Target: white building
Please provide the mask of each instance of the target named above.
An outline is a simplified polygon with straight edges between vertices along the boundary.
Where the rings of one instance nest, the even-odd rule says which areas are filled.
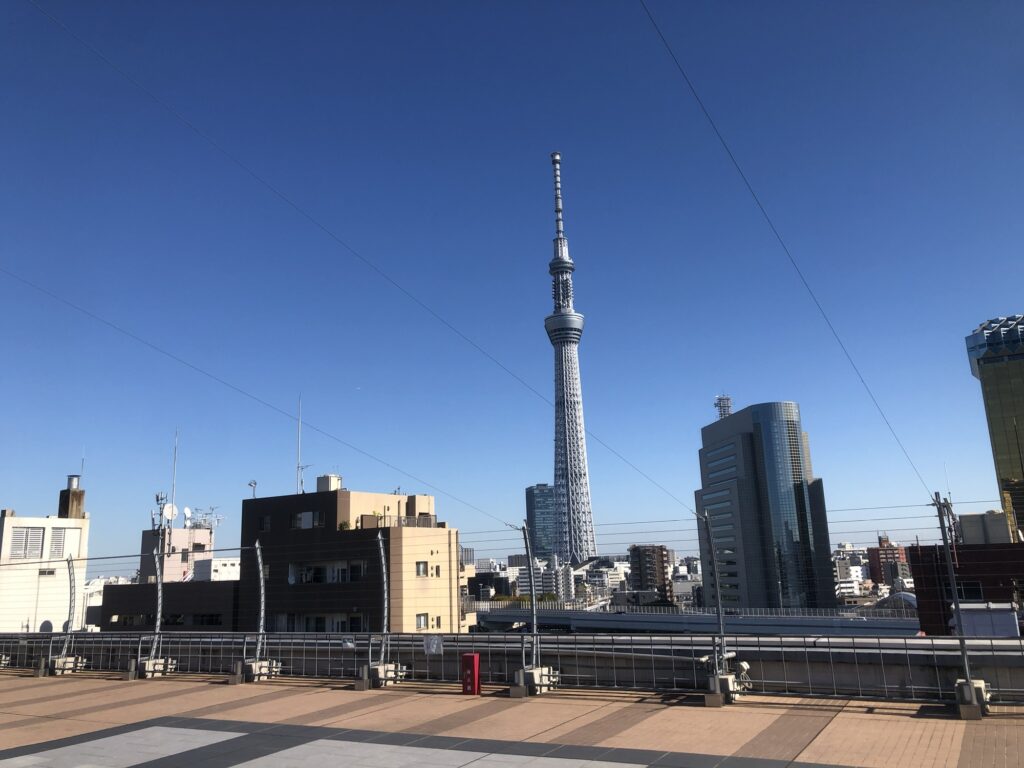
[[[189,581],[194,578],[194,571],[201,562],[212,560],[214,544],[214,530],[210,527],[169,527],[161,529],[142,530],[141,539],[139,568],[140,580],[145,583],[156,582],[156,566],[154,552],[159,552],[162,545],[161,571],[164,583]]]
[[[84,599],[80,604],[76,604],[76,612],[80,618],[75,623],[75,628],[90,631],[100,631],[101,613],[104,587],[109,584],[119,585],[132,583],[132,579],[120,576],[109,577],[101,576],[87,581],[84,590]]]
[[[197,559],[194,563],[194,572],[192,580],[197,581],[237,581],[240,577],[240,557],[227,557],[223,558]]]
[[[8,509],[0,510],[0,632],[61,632],[67,630],[71,601],[73,572],[75,609],[71,629],[80,629],[85,603],[86,573],[89,521],[84,509],[84,491],[79,488],[79,475],[70,475],[67,488],[61,491],[57,515],[42,517],[23,517]],[[67,558],[74,558],[70,573]]]

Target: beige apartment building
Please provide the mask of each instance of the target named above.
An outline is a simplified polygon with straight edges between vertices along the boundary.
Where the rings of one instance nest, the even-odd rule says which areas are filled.
[[[385,572],[388,603],[388,631],[405,633],[464,633],[476,619],[461,612],[467,577],[460,563],[458,531],[437,520],[434,499],[431,495],[349,491],[336,474],[318,477],[317,492],[243,500],[242,543],[245,548],[261,542],[264,565],[266,625],[269,631],[321,632],[380,632],[384,625]],[[251,629],[258,618],[258,579],[254,551],[243,549],[239,601],[239,629]]]

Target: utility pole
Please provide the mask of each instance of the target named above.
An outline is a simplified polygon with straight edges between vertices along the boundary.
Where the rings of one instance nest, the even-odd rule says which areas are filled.
[[[536,668],[538,660],[537,610],[536,576],[531,542],[529,534],[527,521],[523,522],[522,531],[524,538],[530,576],[531,618],[531,633],[532,637],[531,652],[531,666]]]
[[[714,669],[716,678],[725,672],[726,664],[726,646],[724,616],[723,612],[717,560],[708,510],[703,510],[699,517],[703,523],[708,542],[708,549],[711,560],[710,564],[712,579],[715,589],[715,598],[718,621],[718,630],[717,647],[714,654]]]
[[[965,638],[963,634],[964,627],[962,620],[960,601],[950,547],[949,536],[947,532],[947,523],[952,524],[953,516],[952,506],[948,499],[940,499],[940,492],[935,492],[933,505],[937,508],[948,577],[952,594],[955,623],[956,627],[955,632],[958,638],[965,677],[969,685],[972,678]]]

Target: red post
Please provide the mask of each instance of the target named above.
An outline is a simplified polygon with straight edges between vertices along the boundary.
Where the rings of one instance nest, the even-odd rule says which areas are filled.
[[[480,695],[481,691],[480,678],[480,657],[479,653],[465,653],[461,655],[461,667],[462,693],[468,695]]]

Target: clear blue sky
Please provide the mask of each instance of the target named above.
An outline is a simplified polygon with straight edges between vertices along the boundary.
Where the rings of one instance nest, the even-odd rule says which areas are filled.
[[[742,405],[780,399],[797,400],[830,508],[922,503],[926,495],[862,389],[667,56],[640,5],[634,2],[420,3],[83,3],[37,0],[66,26],[539,391],[552,391],[552,353],[541,322],[550,309],[551,199],[549,151],[562,151],[566,224],[576,268],[577,304],[588,320],[580,352],[587,428],[689,505],[698,486],[699,428],[713,419],[712,399],[724,390]],[[290,413],[301,392],[306,420],[506,521],[522,519],[524,486],[552,480],[552,412],[546,404],[318,229],[29,3],[11,0],[0,13],[0,265]],[[928,483],[964,501],[996,498],[979,386],[969,373],[963,337],[986,318],[1022,311],[1024,10],[1019,3],[677,3],[649,0],[653,12]],[[169,491],[173,434],[181,429],[177,501],[225,514],[219,543],[234,544],[249,479],[267,496],[294,490],[295,423],[0,273],[0,503],[24,514],[52,514],[65,473],[77,471],[84,446],[93,554],[135,552],[156,490]],[[625,541],[607,523],[676,518],[668,534],[624,538],[685,542],[695,531],[684,508],[593,440],[588,445],[598,543]],[[352,489],[428,491],[422,484],[307,429],[303,445],[309,485],[320,472],[339,471]],[[836,531],[899,530],[914,525],[886,511],[833,513]],[[439,514],[467,531],[495,530],[496,522],[440,493]],[[833,537],[867,541],[870,532]]]

